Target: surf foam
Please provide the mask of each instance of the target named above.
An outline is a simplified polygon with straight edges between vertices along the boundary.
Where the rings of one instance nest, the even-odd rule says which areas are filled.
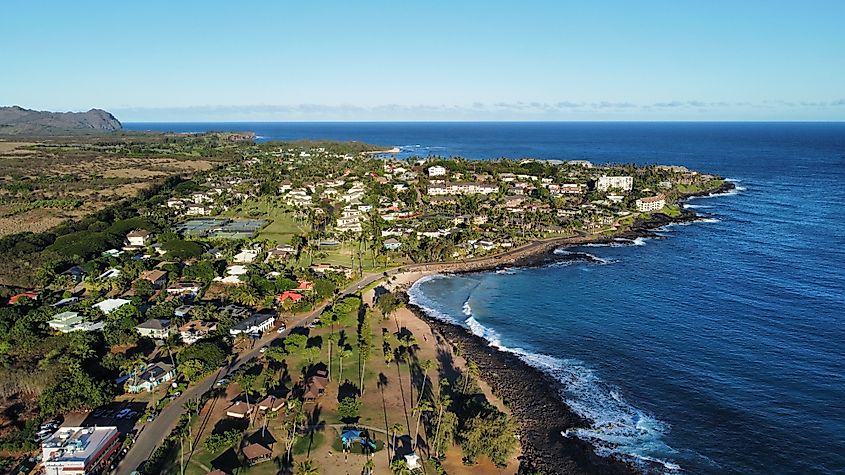
[[[464,318],[456,318],[436,309],[436,303],[422,291],[421,286],[426,282],[447,276],[437,275],[418,280],[408,291],[409,301],[418,306],[432,318],[462,326],[500,350],[512,353],[531,366],[547,374],[560,383],[560,397],[575,413],[590,422],[590,427],[567,430],[562,436],[579,438],[592,444],[598,455],[619,457],[631,463],[652,470],[658,465],[670,473],[682,470],[676,463],[660,458],[677,452],[662,441],[670,426],[627,402],[619,389],[602,381],[597,374],[584,363],[575,359],[563,359],[518,348],[511,348],[503,345],[499,334],[494,330],[482,324],[475,318],[469,297],[463,304],[461,312]]]

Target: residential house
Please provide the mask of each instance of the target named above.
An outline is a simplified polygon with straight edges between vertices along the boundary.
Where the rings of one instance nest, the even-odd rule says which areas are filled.
[[[233,260],[235,263],[246,264],[254,262],[257,257],[259,253],[259,249],[244,249],[237,254],[233,256]]]
[[[237,401],[226,409],[226,416],[241,419],[247,418],[252,412],[253,406],[245,402]]]
[[[8,305],[13,305],[17,303],[20,299],[25,298],[32,300],[37,300],[39,296],[38,292],[30,291],[19,293],[10,297],[8,301]]]
[[[269,394],[266,398],[258,403],[257,406],[259,410],[264,411],[276,412],[285,406],[286,401],[282,398],[276,397]]]
[[[277,296],[277,303],[282,304],[289,300],[293,303],[296,303],[303,299],[302,295],[294,291],[285,291]]]
[[[127,234],[126,239],[127,239],[128,247],[132,247],[137,248],[145,247],[152,242],[152,235],[149,231],[143,230],[133,230]]]
[[[164,340],[171,334],[172,330],[169,319],[149,319],[135,327],[138,332],[142,337],[146,337],[157,340]]]
[[[77,312],[66,311],[55,315],[52,319],[47,322],[49,327],[57,331],[64,333],[69,333],[75,331],[101,331],[105,323],[101,322],[91,322],[83,315]]]
[[[272,328],[275,322],[275,314],[269,313],[257,313],[245,319],[232,326],[229,333],[234,336],[242,333],[247,334],[260,334],[264,333]]]
[[[166,290],[167,293],[173,295],[197,295],[201,290],[203,286],[201,283],[195,282],[175,282],[168,286]]]
[[[401,248],[401,242],[398,240],[394,238],[390,238],[386,240],[385,240],[383,244],[384,248],[387,250],[391,251],[395,251]]]
[[[125,299],[121,299],[106,299],[96,304],[92,305],[92,308],[96,308],[103,312],[106,315],[110,314],[114,311],[123,306],[131,303],[131,301]]]
[[[213,322],[197,320],[192,320],[179,327],[179,333],[182,341],[187,344],[192,344],[206,336],[217,329],[217,323]]]
[[[272,456],[272,452],[269,448],[257,443],[253,443],[243,447],[242,452],[247,462],[250,466],[271,460]]]
[[[162,288],[166,283],[168,273],[164,270],[154,270],[144,271],[140,273],[139,278],[140,279],[149,281],[155,289]]]
[[[150,392],[162,384],[172,380],[177,375],[174,366],[161,362],[149,365],[143,372],[132,375],[126,382],[126,390],[131,393]]]
[[[428,171],[428,176],[431,177],[446,176],[447,172],[446,168],[442,166],[433,166],[428,168],[427,173]]]

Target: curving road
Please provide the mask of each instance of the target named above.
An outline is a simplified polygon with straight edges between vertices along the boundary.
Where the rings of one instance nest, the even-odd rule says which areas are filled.
[[[247,362],[257,357],[260,353],[260,348],[287,336],[291,328],[307,326],[331,303],[327,302],[320,305],[293,324],[284,333],[268,332],[253,345],[253,349],[239,354],[230,364],[191,386],[164,408],[154,420],[143,425],[130,449],[114,471],[115,475],[129,475],[145,462],[163,439],[175,428],[183,412],[187,401],[197,399],[210,390],[220,378],[228,376]],[[507,265],[529,256],[543,253],[556,246],[581,241],[586,237],[582,235],[577,237],[535,240],[517,248],[495,255],[448,263],[430,263],[410,264],[381,273],[368,273],[341,291],[338,297],[343,297],[357,293],[361,289],[384,277],[407,271],[441,272],[477,270],[503,265]]]

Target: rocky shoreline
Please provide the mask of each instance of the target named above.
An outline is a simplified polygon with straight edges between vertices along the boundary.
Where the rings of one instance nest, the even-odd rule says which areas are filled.
[[[571,428],[589,427],[589,423],[574,412],[561,398],[561,384],[548,375],[526,363],[515,354],[492,347],[487,341],[461,326],[432,318],[420,307],[410,304],[409,308],[464,356],[478,365],[481,377],[510,408],[520,427],[520,439],[522,450],[519,473],[574,474],[626,474],[664,471],[657,467],[634,466],[620,459],[596,455],[593,445],[579,439],[565,437],[560,434]],[[661,214],[652,215],[650,219],[637,221],[630,229],[615,235],[598,238],[565,238],[536,242],[503,255],[459,263],[407,266],[416,272],[433,273],[461,273],[487,271],[509,266],[529,267],[543,265],[555,260],[579,258],[578,255],[561,256],[553,254],[555,249],[593,243],[609,243],[619,239],[629,240],[657,237],[653,230],[669,224],[694,221],[701,218],[697,213],[682,209],[681,216],[674,217]],[[713,191],[684,195],[679,204],[692,197],[728,192],[736,186],[726,180],[721,187]]]
[[[562,436],[561,432],[571,428],[588,427],[589,423],[573,412],[563,401],[558,392],[559,384],[550,377],[521,360],[517,355],[490,346],[488,342],[462,327],[435,319],[427,315],[424,310],[409,303],[409,308],[452,346],[454,350],[477,365],[482,378],[492,389],[495,395],[504,401],[519,424],[521,450],[519,474],[541,473],[548,474],[627,474],[636,473],[633,467],[621,461],[596,455],[591,445],[581,440]]]

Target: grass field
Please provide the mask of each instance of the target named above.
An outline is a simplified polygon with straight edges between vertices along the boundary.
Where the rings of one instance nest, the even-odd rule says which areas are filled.
[[[258,236],[259,239],[266,239],[274,241],[278,244],[289,244],[293,236],[297,234],[306,234],[311,230],[307,224],[300,223],[295,220],[293,214],[273,204],[266,200],[252,200],[246,202],[223,213],[223,216],[243,218],[256,218],[265,219],[271,222],[266,227],[259,231]]]

